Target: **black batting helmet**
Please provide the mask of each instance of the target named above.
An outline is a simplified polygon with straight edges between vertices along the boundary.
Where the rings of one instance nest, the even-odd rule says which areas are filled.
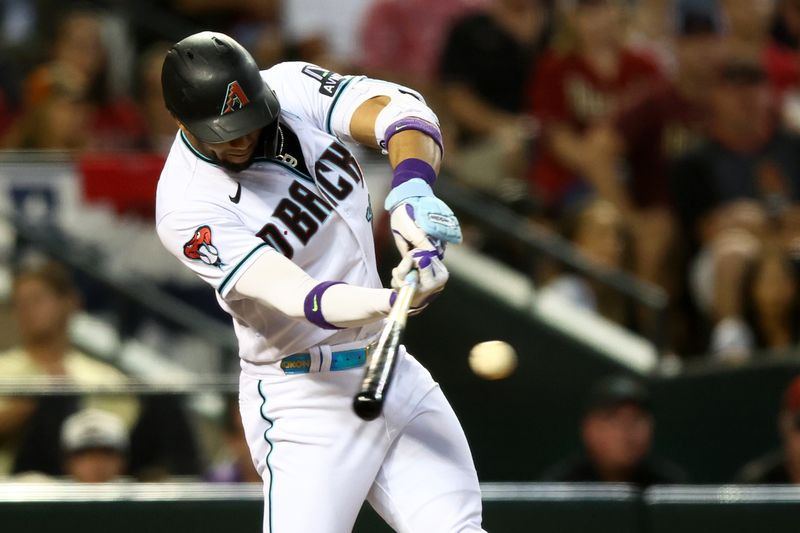
[[[191,133],[201,141],[209,143],[227,142],[274,123],[276,127],[280,106],[275,94],[260,76],[259,69],[251,55],[236,41],[224,34],[212,32],[201,32],[185,38],[172,47],[167,54],[162,69],[162,87],[166,107]]]

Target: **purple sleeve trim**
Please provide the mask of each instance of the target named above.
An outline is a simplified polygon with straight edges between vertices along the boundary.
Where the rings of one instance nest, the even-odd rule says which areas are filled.
[[[426,134],[433,139],[442,151],[444,152],[442,136],[438,127],[430,122],[416,117],[405,117],[393,123],[389,126],[384,134],[383,148],[388,149],[388,145],[391,138],[397,133],[408,130],[416,130]]]
[[[390,307],[393,307],[395,303],[398,296],[398,294],[396,291],[392,291],[391,295],[390,296],[389,303]]]
[[[433,167],[427,162],[423,160],[414,158],[410,158],[402,161],[395,167],[393,174],[392,189],[411,179],[420,178],[432,186],[436,179],[436,173]]]
[[[338,281],[326,281],[315,286],[307,295],[304,302],[304,313],[307,320],[317,326],[323,329],[333,329],[337,330],[345,328],[338,327],[327,322],[324,318],[321,306],[322,297],[325,291],[332,286],[345,283]]]

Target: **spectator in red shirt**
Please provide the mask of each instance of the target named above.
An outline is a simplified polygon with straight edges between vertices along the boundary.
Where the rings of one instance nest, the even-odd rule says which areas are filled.
[[[585,152],[587,130],[614,115],[622,101],[645,89],[660,78],[659,71],[651,59],[626,49],[623,44],[624,32],[622,7],[620,0],[577,0],[574,7],[567,14],[567,21],[575,35],[575,44],[565,54],[551,53],[540,62],[529,92],[529,103],[533,115],[542,122],[543,140],[529,175],[546,205],[557,211],[588,194],[591,188],[585,180],[587,175]]]
[[[669,266],[676,225],[670,212],[668,177],[669,162],[701,143],[707,109],[707,94],[713,81],[714,65],[718,60],[721,41],[717,22],[712,13],[687,8],[678,13],[676,47],[677,70],[672,80],[664,79],[650,90],[624,102],[610,120],[595,125],[587,135],[587,146],[584,152],[586,179],[598,194],[611,201],[624,213],[633,233],[635,258],[634,269],[640,277],[668,288],[673,295],[679,284],[677,269]]]

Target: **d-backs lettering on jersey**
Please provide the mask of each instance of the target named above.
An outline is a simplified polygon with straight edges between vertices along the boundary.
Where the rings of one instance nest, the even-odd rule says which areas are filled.
[[[293,181],[288,190],[288,197],[281,199],[272,215],[282,223],[303,245],[307,245],[327,218],[334,207],[347,199],[356,187],[364,188],[363,174],[356,160],[344,146],[334,141],[322,154],[313,166],[320,197],[299,181]],[[294,256],[294,248],[284,236],[286,234],[275,224],[271,222],[264,225],[256,234],[290,259]]]

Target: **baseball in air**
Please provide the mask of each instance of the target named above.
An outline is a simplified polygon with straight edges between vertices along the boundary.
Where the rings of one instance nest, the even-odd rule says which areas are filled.
[[[516,352],[512,346],[506,342],[497,340],[478,343],[472,348],[469,355],[469,363],[470,367],[475,374],[484,379],[493,380],[497,380],[505,378],[514,372],[517,366],[517,356]]]

